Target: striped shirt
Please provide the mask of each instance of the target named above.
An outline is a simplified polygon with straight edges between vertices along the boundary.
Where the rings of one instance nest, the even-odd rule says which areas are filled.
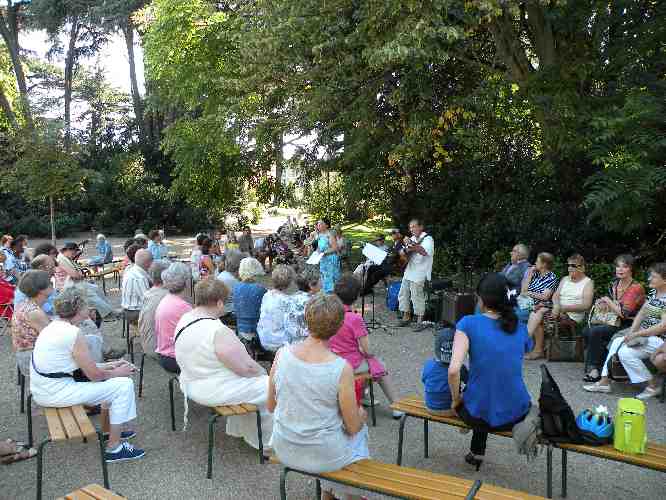
[[[151,285],[149,277],[146,271],[138,265],[134,264],[125,270],[123,275],[122,290],[121,305],[123,309],[136,311],[141,310],[144,299],[144,294],[150,289]]]
[[[558,283],[558,279],[554,272],[550,271],[542,274],[535,270],[528,286],[528,292],[542,294],[547,290],[556,290]],[[534,298],[535,304],[544,303],[550,303],[550,300],[545,301]]]

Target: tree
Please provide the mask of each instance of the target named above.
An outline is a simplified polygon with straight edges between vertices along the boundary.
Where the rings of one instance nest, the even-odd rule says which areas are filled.
[[[20,193],[29,201],[48,201],[49,207],[52,243],[56,242],[55,221],[55,202],[82,191],[87,172],[80,168],[76,158],[65,145],[61,138],[61,134],[55,129],[40,130],[36,136],[27,136],[20,145],[21,155],[13,165],[6,173],[3,182],[5,188]]]

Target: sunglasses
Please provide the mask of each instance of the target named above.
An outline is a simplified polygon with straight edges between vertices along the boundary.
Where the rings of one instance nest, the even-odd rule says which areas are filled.
[[[581,265],[574,263],[568,263],[567,266],[569,268],[577,268],[581,267]]]

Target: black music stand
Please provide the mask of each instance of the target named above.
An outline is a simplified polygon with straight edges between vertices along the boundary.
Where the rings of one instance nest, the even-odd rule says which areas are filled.
[[[372,301],[372,310],[371,319],[368,323],[367,321],[366,324],[367,329],[374,329],[380,326],[378,322],[375,321],[375,298],[374,285],[371,289]],[[364,265],[362,276],[361,289],[362,293],[365,289],[367,269]],[[362,317],[365,321],[365,294],[363,294],[361,302],[362,312]],[[374,265],[381,265],[383,261],[383,258],[382,261],[378,263],[376,261],[372,261]],[[387,258],[385,254],[384,259]]]

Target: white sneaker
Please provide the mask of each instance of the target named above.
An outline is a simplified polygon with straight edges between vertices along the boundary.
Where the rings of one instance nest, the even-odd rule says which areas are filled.
[[[392,413],[393,420],[394,419],[400,419],[403,415],[404,417],[405,413],[400,411],[395,411],[395,409]]]
[[[583,389],[588,392],[605,393],[610,393],[611,389],[610,385],[602,385],[597,382],[597,383],[592,384],[583,386]]]
[[[662,391],[661,387],[656,389],[649,386],[647,386],[641,393],[635,396],[637,399],[641,400],[645,400],[661,395]]]

